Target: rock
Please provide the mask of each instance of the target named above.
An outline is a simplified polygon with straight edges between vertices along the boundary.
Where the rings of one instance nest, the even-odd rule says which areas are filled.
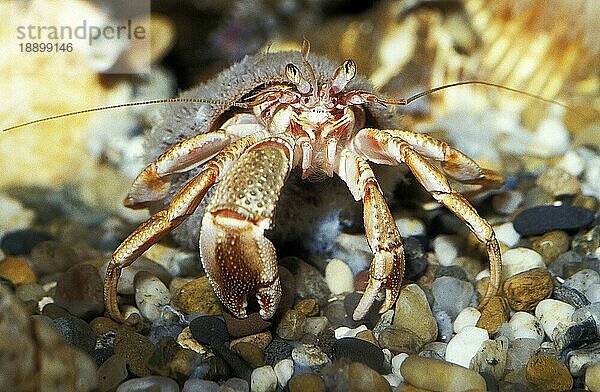
[[[381,373],[385,372],[384,363],[384,356],[382,350],[375,345],[364,340],[355,338],[347,337],[335,341],[333,347],[333,359],[347,358],[354,362],[360,362]]]
[[[6,256],[0,263],[0,277],[8,280],[15,285],[31,283],[37,282],[35,274],[25,258],[14,256]]]
[[[48,303],[43,307],[42,312],[43,315],[48,317],[53,320],[71,314],[63,308],[59,306],[54,303]]]
[[[330,293],[328,286],[320,272],[314,267],[296,257],[286,257],[279,261],[290,269],[290,270],[295,277],[296,296],[300,299],[314,298],[319,301],[319,307],[324,307],[327,303]]]
[[[170,247],[161,243],[156,243],[149,248],[144,254],[145,257],[161,265],[168,271],[171,276],[194,276],[199,270],[198,253],[191,250],[187,250],[183,248],[176,248]]]
[[[167,285],[171,279],[170,274],[160,265],[142,256],[134,263],[127,267],[123,268],[119,281],[117,290],[119,294],[130,295],[135,294],[134,283],[135,276],[138,272],[143,271],[147,272],[157,277]],[[101,275],[105,277],[107,261],[102,268]]]
[[[189,378],[185,383],[183,387],[182,392],[195,392],[199,391],[204,392],[217,392],[219,389],[219,384],[214,381],[200,379],[194,378]]]
[[[404,352],[409,354],[418,353],[425,343],[421,339],[420,337],[410,330],[403,328],[399,328],[391,326],[384,329],[380,334],[378,340],[380,347],[388,349],[394,353]]]
[[[307,391],[322,392],[326,392],[325,382],[323,380],[318,374],[305,374],[293,376],[289,381],[288,386],[290,392],[303,392]]]
[[[453,277],[460,280],[467,281],[467,276],[465,271],[461,267],[454,265],[450,266],[439,266],[435,271],[434,277],[437,278],[445,276]],[[458,258],[454,260],[456,262],[460,259]]]
[[[502,273],[503,281],[519,273],[536,268],[545,268],[546,266],[540,254],[528,248],[516,248],[505,251],[502,255]]]
[[[7,231],[11,230],[26,229],[30,227],[33,223],[35,218],[35,212],[28,208],[24,208],[21,202],[18,200],[0,193],[0,205],[2,205],[2,209],[0,209],[0,238]]]
[[[566,366],[552,356],[537,354],[530,358],[527,364],[526,371],[527,380],[536,387],[548,391],[563,391],[570,390],[573,385],[573,380]]]
[[[482,310],[481,315],[475,327],[486,329],[490,335],[494,335],[499,331],[503,324],[507,322],[510,310],[507,302],[504,298],[497,296],[493,296],[490,300],[486,307]]]
[[[400,373],[407,382],[416,387],[427,390],[446,391],[483,391],[488,390],[484,378],[476,372],[467,368],[453,364],[428,358],[424,358],[416,355],[411,355],[405,359],[400,367]]]
[[[475,327],[481,315],[481,313],[475,308],[471,307],[467,307],[460,312],[456,318],[453,324],[453,329],[455,333],[460,332],[464,327],[469,326]]]
[[[586,389],[592,392],[596,392],[600,391],[600,362],[592,365],[586,369],[585,378],[585,383]]]
[[[207,276],[202,276],[184,285],[176,294],[173,298],[173,304],[182,311],[189,314],[196,313],[202,315],[216,316],[222,313],[220,302],[214,293]]]
[[[470,305],[472,299],[474,294],[474,289],[471,283],[463,281],[450,277],[439,277],[433,282],[432,291],[435,301],[434,306],[445,312],[453,319],[466,307]]]
[[[39,317],[29,317],[21,302],[5,287],[0,286],[0,337],[0,353],[0,390],[7,391],[29,391],[48,390],[49,385],[57,391],[91,391],[96,389],[97,385],[96,365],[91,357],[80,350],[67,344],[51,325]]]
[[[353,362],[348,367],[348,378],[350,386],[350,391],[355,392],[364,392],[379,391],[384,392],[388,391],[391,392],[390,386],[386,380],[379,373],[367,366],[359,362]]]
[[[136,304],[142,315],[148,320],[152,322],[155,322],[161,319],[165,307],[170,304],[170,294],[168,288],[160,279],[153,275],[144,271],[140,271],[136,276],[134,280],[135,296]]]
[[[512,344],[508,351],[506,368],[506,372],[521,372],[522,369],[524,374],[519,374],[520,379],[525,382],[525,374],[524,370],[527,363],[533,354],[537,352],[540,348],[539,342],[534,339],[520,338],[512,341]]]
[[[221,344],[230,340],[225,322],[216,316],[200,316],[191,321],[189,327],[192,336],[201,344]]]
[[[392,326],[399,328],[403,328],[411,331],[418,336],[423,344],[429,343],[437,338],[438,332],[437,323],[434,317],[424,292],[417,284],[409,284],[401,288],[400,294],[395,306],[395,311]]]
[[[409,355],[405,353],[401,353],[396,355],[391,359],[391,366],[392,374],[396,375],[402,378],[401,381],[403,382],[404,380],[401,374],[400,369],[401,366],[404,361]]]
[[[257,368],[252,372],[251,381],[251,392],[274,392],[277,387],[277,378],[275,372],[271,366],[266,365],[262,367]]]
[[[238,355],[247,363],[253,368],[257,368],[265,365],[264,360],[264,354],[262,350],[258,347],[250,343],[245,342],[241,342],[231,346],[231,350]]]
[[[498,381],[502,380],[505,371],[509,344],[507,338],[500,338],[496,340],[487,340],[483,342],[480,349],[473,358],[470,363],[470,369],[474,370],[481,374],[485,373],[490,374]]]
[[[284,340],[279,338],[275,338],[265,349],[265,363],[269,365],[274,366],[278,362],[282,360],[287,358],[291,358],[293,348],[288,342]]]
[[[118,355],[113,355],[105,361],[98,369],[98,390],[101,392],[107,392],[113,390],[122,382],[126,379],[128,374],[125,360]]]
[[[535,316],[540,322],[546,334],[552,339],[554,330],[560,322],[566,326],[567,326],[572,324],[571,317],[575,310],[574,307],[563,302],[551,299],[545,299],[539,303],[535,309]]]
[[[284,314],[277,327],[277,335],[283,339],[290,340],[298,340],[302,336],[304,328],[304,324],[306,320],[306,316],[302,313],[294,309],[290,309]]]
[[[600,303],[596,302],[576,310],[572,315],[572,321],[576,323],[583,321],[591,317],[595,322],[597,326],[598,333],[600,334]]]
[[[541,324],[534,316],[529,313],[519,311],[513,315],[509,322],[509,326],[513,336],[513,339],[532,339],[537,342],[538,346],[541,344],[544,338],[544,331]]]
[[[84,321],[77,317],[67,315],[53,320],[53,325],[66,342],[80,349],[85,352],[89,352],[95,347],[96,341],[96,337],[94,332],[90,326]]]
[[[447,343],[441,342],[432,342],[423,347],[423,348],[419,354],[421,356],[429,358],[441,360],[445,360],[445,356],[447,345]]]
[[[553,261],[561,254],[569,250],[570,240],[568,234],[563,231],[556,230],[548,232],[537,238],[532,243],[533,249],[541,255],[546,265],[550,264]]]
[[[233,346],[238,343],[243,342],[250,343],[258,347],[263,350],[269,345],[272,340],[271,332],[267,331],[255,334],[242,337],[236,339],[232,339],[229,346]]]
[[[453,334],[453,327],[452,320],[448,314],[445,311],[434,308],[434,315],[436,319],[438,326],[438,337],[440,341],[444,342],[448,342]]]
[[[346,337],[354,337],[359,333],[368,330],[368,328],[364,324],[352,329],[348,327],[343,326],[339,327],[334,330],[334,335],[336,339],[340,339]]]
[[[250,392],[250,386],[246,380],[234,377],[229,379],[225,382],[219,387],[218,392]],[[196,392],[195,390],[192,392]]]
[[[586,368],[596,364],[600,363],[600,342],[596,342],[585,346],[585,347],[575,350],[570,351],[568,355],[568,367],[571,374],[576,377],[580,377],[584,375]]]
[[[290,359],[283,359],[277,363],[274,367],[274,371],[276,375],[279,386],[283,388],[287,385],[292,376],[294,372],[294,362]]]
[[[180,349],[178,348],[175,353],[171,359],[167,364],[167,366],[170,375],[174,377],[179,378],[189,377],[193,372],[198,365],[198,361],[200,357],[197,352],[190,349]]]
[[[375,301],[374,303],[363,318],[363,319],[357,321],[353,320],[352,316],[359,302],[362,297],[362,293],[352,292],[345,295],[344,301],[345,315],[347,315],[346,321],[345,325],[356,326],[364,323],[367,327],[372,328],[376,324],[380,317],[378,311],[380,307],[380,301]]]
[[[315,316],[319,314],[319,307],[318,303],[315,299],[309,298],[311,299],[306,299],[302,300],[295,305],[294,308],[302,313],[306,316],[308,317]]]
[[[554,288],[552,298],[569,304],[577,309],[589,305],[590,303],[586,296],[574,288],[563,285]]]
[[[458,255],[459,251],[460,243],[457,237],[451,235],[441,234],[434,238],[432,245],[435,256],[442,266],[447,266],[452,265],[454,261]]]
[[[117,388],[116,392],[145,392],[149,391],[172,392],[179,392],[179,385],[172,379],[167,377],[157,376],[147,376],[145,377],[131,379],[123,383]]]
[[[460,365],[468,368],[472,359],[480,349],[484,341],[488,340],[489,338],[488,332],[484,329],[473,327],[465,327],[450,340],[446,349],[446,361]]]
[[[551,338],[553,340],[556,351],[560,353],[565,353],[566,351],[576,347],[580,347],[588,343],[600,340],[600,334],[598,333],[597,326],[592,317],[572,325],[566,325],[559,324],[555,329]]]
[[[145,336],[127,329],[122,329],[117,332],[114,343],[114,353],[119,355],[126,361],[129,371],[135,375],[142,377],[149,376],[151,372],[147,365],[147,363],[154,350],[154,346],[149,339]]]
[[[516,246],[521,238],[520,234],[515,230],[513,225],[510,221],[493,227],[497,240],[509,247],[513,247]]]
[[[271,326],[271,322],[261,318],[258,312],[250,313],[246,319],[239,319],[235,317],[228,312],[223,312],[223,315],[229,335],[233,337],[243,337],[261,332],[267,329]]]
[[[294,348],[293,349],[291,355],[294,362],[297,365],[308,367],[313,369],[317,369],[331,362],[328,356],[318,347],[314,345],[308,344],[301,344]]]
[[[103,284],[98,271],[95,267],[89,264],[78,264],[68,269],[57,282],[55,294],[55,303],[69,311],[73,315],[86,318],[88,319],[95,316],[101,315],[104,310],[103,293]]]
[[[545,268],[535,268],[513,275],[504,282],[503,289],[504,294],[511,308],[516,311],[533,311],[538,304],[551,296],[554,288],[552,277]]]
[[[577,177],[558,167],[551,167],[536,179],[536,184],[554,196],[573,195],[577,194],[580,191],[581,185]]]
[[[195,352],[202,354],[206,352],[206,348],[199,343],[196,339],[194,339],[190,330],[189,326],[186,326],[180,333],[177,337],[176,342],[183,348],[189,349]]]
[[[317,336],[328,327],[329,322],[326,317],[322,316],[317,317],[308,317],[305,322],[303,331],[306,333],[311,333]]]
[[[5,233],[0,240],[0,249],[2,249],[6,255],[18,256],[29,255],[34,247],[38,244],[52,239],[50,235],[44,232],[28,229],[24,229],[22,230],[17,230]]]
[[[32,301],[38,303],[47,293],[41,285],[37,283],[24,283],[18,285],[15,289],[15,294],[21,301],[25,302]]]
[[[593,220],[594,212],[584,208],[568,206],[568,205],[557,206],[545,205],[526,209],[516,216],[513,222],[515,230],[524,236],[540,235],[553,230],[574,231],[590,226]]]
[[[583,269],[570,277],[563,282],[563,286],[571,287],[571,288],[575,289],[587,297],[589,296],[598,295],[595,291],[599,287],[596,285],[600,284],[600,274],[596,271],[589,269]]]
[[[77,263],[79,259],[73,249],[57,241],[50,240],[38,243],[31,251],[30,259],[37,272],[42,275],[66,271]]]
[[[339,259],[331,259],[325,269],[325,280],[331,293],[334,294],[340,294],[346,292],[352,292],[354,288],[353,282],[354,278],[352,272],[346,263]]]

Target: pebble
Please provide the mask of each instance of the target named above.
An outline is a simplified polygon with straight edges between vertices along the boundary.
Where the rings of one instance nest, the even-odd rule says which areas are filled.
[[[546,158],[549,157],[563,154],[571,147],[571,136],[569,132],[566,128],[561,119],[554,116],[542,120],[539,124],[528,147],[528,153],[532,155]]]
[[[147,377],[136,378],[128,380],[121,384],[116,390],[116,392],[148,392],[152,391],[169,392],[179,392],[179,386],[173,379],[161,376],[145,376]]]
[[[305,299],[300,301],[296,304],[294,305],[294,309],[298,310],[299,311],[308,317],[315,316],[319,314],[319,307],[318,303],[315,299],[309,298],[311,299]]]
[[[557,164],[556,167],[565,171],[571,175],[577,177],[582,174],[585,167],[585,162],[582,156],[578,154],[576,150],[571,150],[566,152]]]
[[[538,304],[535,309],[535,316],[540,322],[547,336],[553,339],[553,333],[558,324],[561,323],[567,326],[572,324],[571,317],[575,310],[573,306],[563,302],[551,299],[545,299]]]
[[[251,392],[274,392],[277,387],[277,382],[278,382],[276,374],[271,366],[266,365],[255,369],[252,371],[251,380]]]
[[[442,234],[435,237],[432,243],[432,247],[435,255],[437,259],[442,266],[447,266],[452,265],[454,261],[458,255],[458,250],[460,246],[460,242],[457,236],[451,235]]]
[[[267,347],[272,340],[271,332],[267,331],[230,340],[230,347],[238,343],[243,342],[251,343],[256,346],[263,350]]]
[[[587,297],[577,290],[571,287],[562,285],[554,288],[552,298],[560,301],[565,302],[573,306],[577,309],[591,304]]]
[[[157,277],[144,271],[140,271],[136,276],[134,280],[135,296],[136,305],[144,317],[151,322],[155,322],[161,319],[164,309],[170,302],[170,293],[166,285]]]
[[[521,238],[520,234],[514,229],[512,222],[507,222],[500,225],[493,226],[493,229],[496,235],[497,240],[509,247],[513,247],[516,246]]]
[[[489,335],[495,335],[500,329],[502,325],[508,321],[509,314],[510,310],[507,302],[504,298],[497,296],[493,296],[490,300],[481,313],[481,315],[475,327],[486,329]]]
[[[290,392],[303,392],[307,391],[316,392],[326,392],[325,382],[323,380],[318,374],[305,374],[293,376],[289,381],[288,386]]]
[[[3,194],[0,194],[0,205],[2,205],[2,209],[0,209],[0,238],[2,234],[9,230],[26,229],[31,226],[35,218],[35,213],[33,210],[23,207],[22,203],[18,200],[7,196]]]
[[[400,353],[396,355],[391,359],[391,366],[392,374],[393,374],[397,376],[402,377],[402,381],[404,381],[400,371],[401,366],[405,359],[408,358],[409,354],[405,353]]]
[[[181,392],[217,392],[219,389],[219,384],[214,381],[206,380],[195,378],[189,378],[184,384]]]
[[[182,248],[173,248],[160,243],[156,243],[149,248],[144,254],[145,257],[163,266],[168,271],[171,276],[191,276],[198,272],[198,255],[196,252]]]
[[[114,353],[119,355],[126,361],[129,371],[135,375],[141,377],[148,376],[152,373],[148,367],[147,363],[154,350],[154,346],[149,339],[145,336],[127,329],[122,329],[117,332],[114,343]]]
[[[592,318],[590,318],[571,325],[565,325],[559,324],[554,332],[553,340],[556,351],[564,354],[566,351],[576,347],[581,347],[588,343],[600,340],[600,335],[597,330],[597,326],[595,322]]]
[[[126,379],[128,374],[125,360],[118,355],[113,355],[105,361],[98,369],[98,379],[99,383],[98,388],[100,392],[107,392],[115,388]]]
[[[246,380],[237,377],[233,377],[224,382],[219,388],[217,392],[250,392],[250,386]],[[189,392],[196,392],[195,390]]]
[[[325,269],[325,280],[331,293],[335,295],[354,291],[354,276],[348,265],[343,261],[337,258],[329,261]]]
[[[436,320],[433,315],[426,296],[423,290],[416,284],[409,284],[402,287],[400,294],[395,306],[395,310],[392,325],[398,328],[403,328],[411,331],[420,338],[421,342],[425,344],[435,340],[438,334],[438,329]]]
[[[563,286],[571,287],[571,288],[575,289],[587,297],[589,296],[592,297],[599,294],[595,291],[598,289],[598,284],[600,284],[600,274],[596,271],[589,269],[583,269],[570,277],[563,282]]]
[[[581,185],[577,177],[558,167],[552,167],[547,170],[537,178],[536,183],[539,186],[547,192],[554,196],[573,195],[577,194],[581,190]]]
[[[325,306],[330,295],[330,291],[326,281],[318,270],[298,257],[285,257],[279,261],[289,268],[295,278],[295,282],[296,296],[300,299],[314,298],[318,300],[320,308]]]
[[[465,327],[450,340],[447,345],[445,357],[446,361],[460,365],[469,368],[472,359],[480,349],[484,341],[489,340],[489,334],[485,329],[474,327]]]
[[[303,331],[306,333],[311,333],[318,336],[328,326],[329,322],[325,316],[320,316],[316,317],[308,317],[305,322]]]
[[[476,372],[470,369],[450,363],[429,358],[426,358],[415,355],[411,355],[402,362],[400,369],[401,374],[406,381],[413,386],[426,390],[445,391],[486,391],[487,387],[484,378]]]
[[[317,346],[310,344],[300,344],[292,350],[291,356],[295,364],[298,365],[316,369],[325,365],[331,362],[328,356]]]
[[[233,337],[243,337],[261,332],[267,329],[271,326],[271,322],[261,318],[258,312],[250,313],[247,318],[241,319],[235,317],[228,312],[223,312],[222,315],[225,321],[228,333]]]
[[[444,311],[439,309],[434,308],[433,312],[437,322],[438,326],[438,339],[442,342],[448,342],[453,334],[453,325],[451,317]]]
[[[32,301],[36,302],[36,303],[42,299],[42,297],[46,296],[46,292],[40,284],[36,283],[24,283],[18,285],[15,289],[15,293],[18,298],[23,302]]]
[[[189,326],[186,326],[179,334],[177,337],[176,342],[183,348],[189,349],[195,352],[202,354],[206,352],[206,348],[203,346],[195,339],[193,337]]]
[[[435,301],[434,306],[445,312],[453,319],[466,307],[470,305],[474,294],[474,289],[472,284],[452,277],[448,277],[444,276],[436,279],[433,283],[432,288],[432,293]]]
[[[529,312],[533,311],[540,301],[550,298],[554,288],[553,279],[549,272],[544,268],[534,268],[516,274],[508,278],[504,283],[503,288],[503,292],[511,308],[516,311],[525,311]]]
[[[470,369],[477,371],[481,374],[491,374],[495,380],[500,381],[505,372],[509,345],[508,339],[502,337],[495,340],[487,340],[483,342],[479,351],[472,359],[470,365]]]
[[[95,316],[101,315],[104,310],[103,293],[103,283],[97,269],[93,266],[89,264],[78,264],[68,269],[58,280],[55,291],[55,303],[68,311],[74,315],[88,319]]]
[[[572,321],[577,323],[585,320],[591,317],[595,322],[597,326],[599,335],[600,333],[600,302],[596,302],[576,310],[572,315]]]
[[[536,268],[545,268],[546,266],[540,254],[531,249],[520,247],[517,248],[509,249],[502,254],[502,274],[503,280],[505,280],[516,274]]]
[[[90,326],[86,322],[79,318],[71,315],[67,315],[53,320],[53,325],[66,342],[80,349],[85,352],[91,351],[94,347],[96,343],[96,337],[94,332]]]
[[[509,215],[516,211],[516,209],[520,206],[524,199],[523,195],[520,191],[514,190],[508,190],[495,195],[492,198],[492,206],[495,211],[501,214],[505,215]]]
[[[563,391],[570,390],[573,385],[573,379],[565,365],[550,355],[536,354],[531,357],[527,364],[526,371],[527,380],[536,387],[542,390],[551,391]]]
[[[79,260],[74,250],[60,242],[51,240],[38,243],[31,251],[30,259],[37,272],[42,275],[65,271],[76,264]]]
[[[587,389],[592,392],[600,392],[600,363],[597,363],[590,366],[586,369],[585,376],[585,385]]]
[[[277,335],[283,339],[290,340],[299,340],[302,335],[304,331],[304,325],[306,320],[306,316],[301,312],[293,309],[288,309],[284,314],[277,327],[276,331]]]
[[[8,257],[9,255],[18,256],[29,255],[34,247],[38,244],[45,241],[51,240],[53,238],[48,234],[41,231],[27,229],[17,230],[5,233],[0,241],[0,247]]]
[[[594,364],[600,363],[600,342],[595,342],[590,344],[589,344],[582,348],[570,351],[568,355],[568,367],[570,372],[573,376],[580,377],[584,375],[586,367],[588,367]]]
[[[177,291],[173,298],[173,304],[183,312],[189,314],[199,314],[203,315],[216,316],[222,313],[220,302],[214,293],[207,276],[203,276],[187,283]]]
[[[513,340],[508,352],[506,370],[508,372],[525,370],[524,369],[527,363],[533,354],[537,352],[540,348],[539,342],[534,339],[521,338]],[[524,381],[525,375],[523,371],[522,378]]]
[[[532,241],[532,248],[541,255],[546,265],[550,264],[552,262],[561,254],[569,250],[570,240],[568,234],[563,231],[556,230],[548,232]]]
[[[251,343],[245,342],[241,342],[230,346],[232,351],[237,354],[247,363],[253,368],[257,368],[265,365],[264,360],[264,354],[262,350],[258,347]]]
[[[425,343],[412,331],[404,328],[399,328],[391,326],[384,329],[380,334],[378,340],[380,347],[388,349],[394,353],[404,352],[409,354],[418,353]]]
[[[287,385],[292,376],[294,372],[294,362],[290,359],[284,359],[275,364],[274,369],[277,379],[277,381],[280,387],[283,388]]]
[[[346,337],[354,337],[359,333],[368,329],[366,325],[363,324],[353,329],[345,326],[341,326],[335,329],[334,331],[334,335],[336,339],[340,339]]]
[[[553,230],[574,231],[590,226],[594,218],[594,211],[583,208],[565,205],[559,206],[544,205],[546,206],[538,206],[527,209],[518,214],[514,219],[513,223],[515,230],[524,236],[540,235]]]
[[[467,276],[465,271],[459,266],[455,265],[449,266],[438,266],[435,270],[434,277],[437,278],[445,276],[453,277],[460,280],[467,281]],[[460,257],[455,259],[455,262],[462,260]]]
[[[364,340],[356,338],[346,337],[335,341],[333,347],[333,359],[347,358],[354,362],[360,362],[381,373],[385,372],[384,365],[384,356],[382,350],[374,344]]]
[[[119,294],[130,295],[135,294],[134,282],[135,276],[138,272],[143,271],[147,272],[157,277],[167,285],[172,277],[164,267],[142,256],[134,263],[127,267],[123,268],[118,284],[117,290]],[[105,277],[107,261],[106,261],[102,268],[101,273]]]
[[[278,362],[282,360],[287,358],[291,358],[293,348],[288,341],[279,338],[275,338],[265,349],[265,363],[269,365],[274,366]]]
[[[354,326],[353,327],[363,323],[369,328],[373,328],[380,318],[379,312],[378,311],[381,305],[381,302],[376,300],[367,313],[363,319],[357,321],[353,320],[352,315],[359,302],[362,297],[362,294],[357,292],[353,292],[346,295],[343,302],[344,304],[344,321],[345,321],[344,325]]]
[[[225,322],[216,316],[200,316],[191,321],[189,325],[189,328],[192,335],[200,344],[221,344],[230,340],[227,328]]]
[[[357,392],[364,392],[379,391],[384,392],[388,391],[391,392],[390,386],[384,377],[369,367],[358,362],[353,362],[348,367],[348,380],[350,385],[350,391]]]
[[[470,326],[475,327],[481,315],[480,311],[473,307],[467,307],[459,313],[454,321],[453,325],[453,329],[455,333],[459,332],[465,327]]]
[[[25,258],[16,256],[6,256],[0,263],[0,277],[8,280],[15,285],[31,283],[36,282],[36,276],[31,267]]]
[[[513,339],[531,339],[537,342],[538,346],[541,344],[544,338],[544,331],[542,326],[538,319],[529,313],[520,311],[515,313],[514,313],[509,322],[509,326],[512,334]]]

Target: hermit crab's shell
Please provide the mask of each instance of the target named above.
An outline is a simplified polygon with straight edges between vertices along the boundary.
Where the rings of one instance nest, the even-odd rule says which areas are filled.
[[[248,56],[205,83],[185,92],[182,96],[221,102],[217,104],[177,104],[168,106],[160,112],[158,121],[148,133],[146,148],[148,162],[182,139],[206,132],[217,127],[232,108],[233,104],[262,86],[280,83],[289,83],[285,75],[286,64],[293,63],[308,77],[308,70],[304,67],[301,52],[279,52]],[[294,172],[285,187],[276,213],[275,224],[284,237],[292,226],[296,235],[301,235],[302,228],[315,232],[320,221],[335,219],[340,209],[354,201],[344,184],[337,181],[314,184],[307,181],[300,181]],[[205,206],[211,195],[210,191],[194,214],[172,233],[176,240],[186,246],[193,248],[197,248],[201,221]],[[378,104],[370,104],[365,106],[367,126],[381,128],[398,127],[397,108],[387,108]],[[332,77],[339,64],[321,56],[309,55],[308,60],[313,67],[318,83],[324,83]],[[157,208],[163,209],[172,197],[191,176],[197,173],[199,168],[188,173],[175,175],[172,180],[172,185],[169,196]],[[355,89],[373,91],[371,84],[358,74],[347,86],[345,90]],[[310,206],[306,206],[306,201],[310,202]]]

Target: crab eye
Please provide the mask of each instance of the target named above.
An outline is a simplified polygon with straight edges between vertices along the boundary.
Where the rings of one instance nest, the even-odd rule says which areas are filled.
[[[352,79],[353,79],[356,74],[356,65],[354,61],[350,59],[351,60],[346,60],[343,64],[343,68],[345,76],[345,77],[348,81]]]
[[[353,79],[356,74],[356,63],[352,60],[346,60],[336,71],[331,82],[331,89],[333,94],[336,94],[343,90],[346,85],[349,81]]]
[[[296,85],[300,84],[301,82],[301,75],[299,70],[295,65],[290,63],[286,65],[285,72],[286,76],[290,81]]]

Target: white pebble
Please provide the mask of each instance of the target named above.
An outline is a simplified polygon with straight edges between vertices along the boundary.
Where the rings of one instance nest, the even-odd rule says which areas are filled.
[[[142,315],[148,320],[153,322],[159,320],[161,317],[164,307],[170,303],[170,293],[167,287],[160,279],[153,275],[144,271],[140,271],[135,278],[135,296],[136,304]]]
[[[350,327],[341,326],[337,328],[334,330],[334,334],[336,339],[340,339],[344,337],[354,337],[359,333],[368,329],[365,325],[363,324],[353,329],[348,328]]]
[[[435,255],[441,265],[446,266],[450,266],[458,255],[458,240],[456,236],[442,234],[435,237],[432,244]]]
[[[403,380],[403,378],[402,377],[395,374],[386,374],[388,375],[383,375],[383,376],[390,385],[392,387],[397,387],[402,384]]]
[[[467,307],[459,313],[455,320],[453,325],[453,329],[455,333],[459,333],[463,328],[468,327],[475,327],[481,315],[481,314],[476,308],[472,307]]]
[[[468,368],[472,359],[479,351],[483,342],[489,339],[489,334],[485,329],[468,326],[464,328],[451,339],[447,345],[445,358],[447,362],[454,363],[464,367]]]
[[[145,376],[147,377],[135,378],[126,381],[119,385],[115,392],[129,392],[150,391],[173,392],[179,392],[179,385],[172,379],[167,377],[157,376]]]
[[[325,269],[325,280],[332,294],[340,294],[346,292],[352,292],[354,289],[354,278],[351,270],[346,263],[339,259],[332,259],[327,265]]]
[[[600,302],[600,283],[594,283],[589,286],[586,296],[591,303],[595,303]]]
[[[596,157],[589,159],[586,165],[584,176],[584,181],[582,185],[582,193],[585,195],[594,196],[598,199],[600,199],[600,157]]]
[[[546,268],[546,266],[541,255],[533,250],[526,248],[519,247],[519,248],[510,249],[503,253],[502,258],[502,275],[504,280],[512,276],[525,271],[536,268]]]
[[[592,302],[589,298],[590,293],[593,296],[598,296],[598,293],[594,293],[594,290],[597,290],[597,286],[591,287],[600,283],[600,274],[592,269],[584,269],[579,271],[564,281],[563,285],[570,287],[575,289],[584,295]]]
[[[558,163],[558,164],[555,166],[564,170],[570,174],[577,177],[582,173],[585,167],[585,162],[583,158],[575,151],[571,150],[566,153]]]
[[[523,338],[532,339],[541,344],[544,338],[544,330],[540,322],[532,315],[526,312],[520,312],[515,313],[511,318],[509,322],[509,326],[512,334],[513,340]]]
[[[303,331],[306,333],[311,333],[316,336],[317,336],[326,328],[329,323],[328,319],[324,316],[319,316],[315,317],[308,317],[305,322]]]
[[[545,299],[536,306],[535,313],[536,318],[539,320],[547,336],[553,339],[553,333],[558,324],[561,323],[567,326],[573,324],[571,317],[575,310],[573,306],[564,302],[552,299]]]
[[[402,382],[404,380],[400,372],[400,368],[405,359],[408,357],[408,353],[399,353],[393,357],[391,361],[392,369],[392,374],[393,374],[402,378]]]
[[[31,226],[35,218],[35,214],[33,210],[24,208],[20,201],[0,194],[0,213],[0,238],[6,232],[10,230],[24,229]]]
[[[266,365],[261,367],[260,367],[253,370],[251,376],[251,392],[274,392],[277,387],[277,378],[275,372],[271,366]]]
[[[519,233],[514,229],[512,222],[506,222],[506,223],[499,225],[493,227],[497,239],[509,247],[514,247],[519,241],[521,237]]]
[[[496,195],[492,199],[492,205],[495,211],[505,215],[509,215],[513,213],[519,206],[523,201],[524,198],[522,193],[518,191],[514,190],[509,190]]]
[[[282,388],[285,387],[292,376],[294,371],[294,362],[290,359],[284,359],[275,364],[274,369],[275,375],[276,373],[277,380],[279,384]]]
[[[420,220],[413,218],[400,218],[395,220],[396,225],[399,231],[401,236],[404,237],[416,236],[425,234],[425,227],[424,223]]]
[[[570,148],[570,136],[568,131],[562,122],[557,118],[549,118],[542,121],[534,134],[529,147],[529,152],[541,157],[548,157],[563,154]]]

